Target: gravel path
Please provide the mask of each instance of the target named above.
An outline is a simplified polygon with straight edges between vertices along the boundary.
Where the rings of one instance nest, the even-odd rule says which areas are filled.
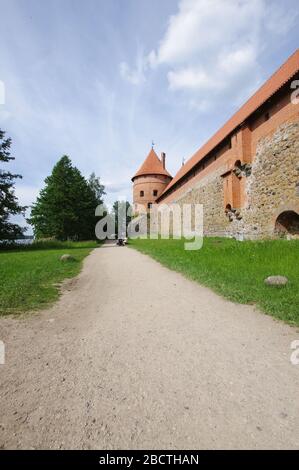
[[[291,342],[299,337],[299,330],[280,323],[248,306],[236,305],[221,298],[210,291],[161,266],[151,259],[131,249],[107,245],[96,250],[85,260],[84,269],[78,277],[66,284],[60,300],[49,310],[25,317],[0,319],[0,338],[6,344],[6,365],[0,365],[0,447],[5,448],[75,448],[82,449],[185,448],[192,449],[215,448],[299,448],[299,367],[290,364]]]

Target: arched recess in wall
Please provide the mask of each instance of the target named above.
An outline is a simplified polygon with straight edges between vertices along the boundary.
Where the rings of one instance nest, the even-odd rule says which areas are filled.
[[[287,210],[280,213],[275,222],[275,234],[276,234],[283,237],[288,235],[297,236],[299,237],[299,214],[296,212],[292,210]]]

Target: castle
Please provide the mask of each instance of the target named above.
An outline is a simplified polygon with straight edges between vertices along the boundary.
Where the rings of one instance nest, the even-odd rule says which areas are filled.
[[[132,179],[133,183],[133,207],[135,212],[138,212],[141,205],[149,211],[153,203],[155,203],[159,196],[161,196],[172,179],[172,178],[165,166],[166,157],[165,153],[161,153],[161,160],[157,155],[152,146],[152,148],[142,165]]]
[[[180,169],[173,179],[165,168],[165,153],[160,160],[152,148],[141,168],[133,178],[133,202],[135,210],[139,204],[145,204],[149,210],[153,203],[203,204],[204,218],[204,234],[208,236],[228,236],[240,239],[254,239],[280,237],[299,237],[299,48],[222,127],[216,134],[195,153]]]

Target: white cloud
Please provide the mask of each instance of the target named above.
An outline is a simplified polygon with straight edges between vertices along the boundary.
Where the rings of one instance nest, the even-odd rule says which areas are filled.
[[[123,79],[129,82],[134,85],[139,85],[145,81],[145,71],[148,66],[148,60],[144,56],[143,51],[139,48],[137,55],[135,67],[133,68],[128,65],[127,62],[121,62],[119,68],[120,66],[120,74]]]
[[[210,60],[214,58],[210,56],[211,52],[216,50],[220,47],[231,45],[238,40],[255,42],[256,35],[259,27],[259,20],[263,15],[265,9],[263,0],[181,0],[178,13],[170,17],[167,30],[164,37],[160,43],[158,50],[151,52],[151,63],[162,64],[178,64],[185,63],[191,60],[196,56],[201,59]]]
[[[254,47],[248,46],[249,47],[240,48],[224,55],[220,54],[214,57],[214,61],[207,67],[207,64],[192,66],[178,69],[174,71],[168,71],[169,88],[173,90],[183,89],[209,91],[214,90],[221,92],[226,88],[228,84],[233,82],[236,77],[240,78],[241,74],[245,76],[252,71],[253,67],[257,67],[256,58],[256,53]]]
[[[153,68],[160,66],[168,68],[167,77],[170,90],[182,92],[190,106],[199,109],[206,109],[224,97],[239,102],[261,82],[262,78],[259,57],[264,48],[272,45],[273,38],[286,33],[295,22],[296,12],[288,11],[277,2],[264,0],[180,0],[178,7],[178,12],[170,17],[165,34],[156,50],[152,50],[147,57],[148,64]]]
[[[125,62],[121,62],[120,65],[120,74],[122,78],[126,80],[132,84],[137,85],[144,81],[143,71],[141,69],[141,71],[137,69],[135,70],[130,68],[130,66]]]
[[[219,56],[218,60],[217,65],[221,74],[232,77],[235,75],[235,70],[244,70],[245,67],[247,73],[248,69],[256,64],[257,56],[257,52],[255,48],[251,45],[236,49],[228,53],[224,57],[223,55]]]
[[[131,191],[132,185],[130,179],[129,181],[117,182],[108,182],[104,181],[103,183],[105,186],[105,190],[110,193],[121,193],[125,192],[130,193]]]
[[[35,202],[38,195],[40,191],[41,187],[34,186],[30,186],[21,184],[16,187],[16,191],[15,192],[20,204],[26,206],[30,206]]]
[[[30,217],[31,209],[32,204],[35,202],[41,188],[40,186],[31,186],[20,183],[16,185],[15,191],[15,195],[17,196],[19,204],[22,206],[27,206],[27,210],[25,211],[25,215],[17,215],[11,216],[11,222],[15,223],[21,226],[27,228],[26,235],[31,235],[33,231],[31,226],[27,224],[26,219]]]
[[[201,68],[188,67],[177,71],[168,71],[168,78],[170,89],[174,90],[181,89],[195,89],[199,88],[210,89],[214,84],[209,78],[205,71]]]

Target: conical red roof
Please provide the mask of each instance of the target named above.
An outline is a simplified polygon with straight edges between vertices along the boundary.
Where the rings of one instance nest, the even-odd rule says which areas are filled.
[[[133,176],[132,181],[137,177],[140,176],[157,174],[162,175],[168,176],[172,178],[168,171],[164,168],[163,169],[163,164],[162,162],[157,155],[153,148],[152,148],[141,167],[139,169],[135,175]]]

